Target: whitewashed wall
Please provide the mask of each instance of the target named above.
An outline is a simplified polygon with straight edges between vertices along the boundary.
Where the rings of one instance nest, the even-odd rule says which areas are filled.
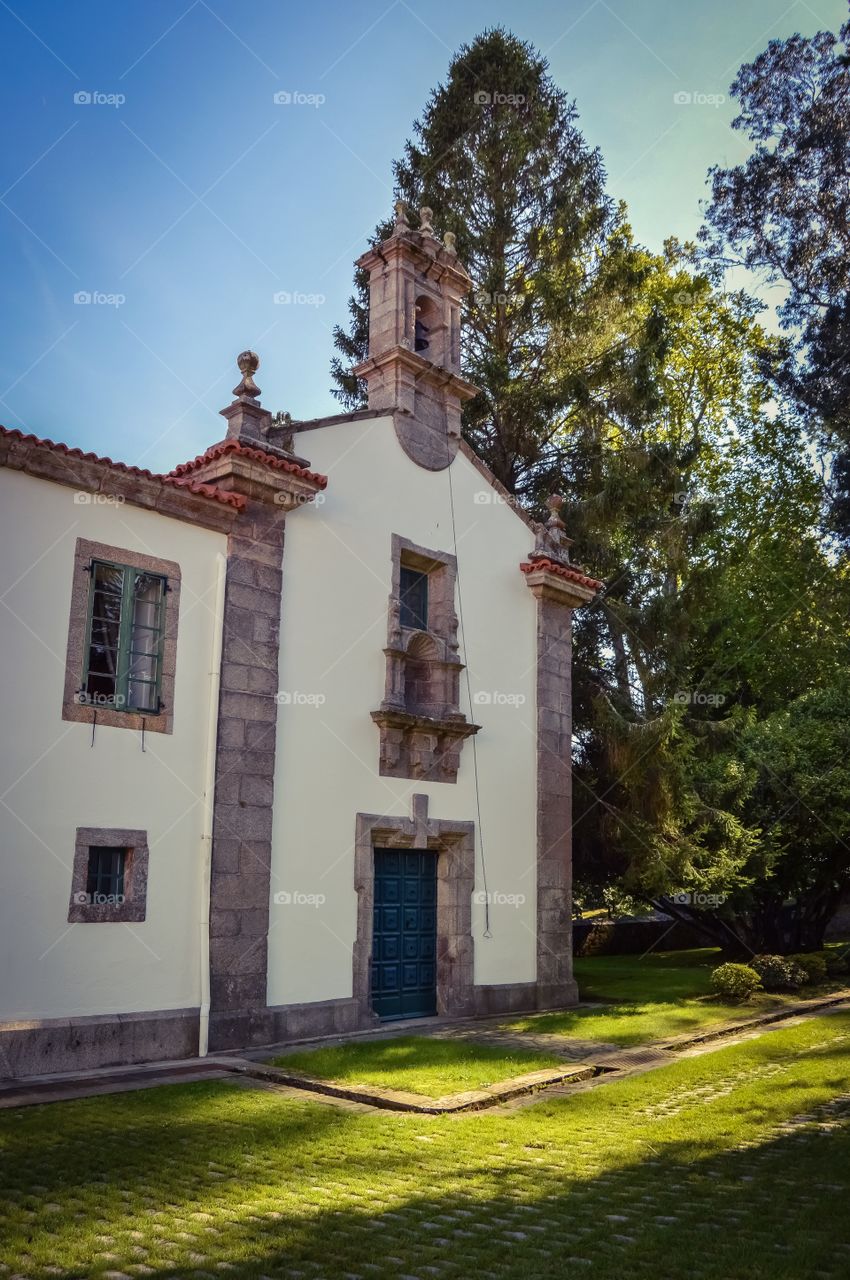
[[[0,650],[3,656],[3,734],[0,821],[0,1019],[64,1017],[197,1006],[199,1001],[199,876],[203,822],[202,794],[210,708],[210,666],[213,642],[217,556],[226,548],[225,536],[134,507],[75,503],[73,489],[0,469],[0,518],[3,552],[0,568]],[[182,573],[173,735],[148,734],[143,754],[138,732],[98,725],[92,747],[92,726],[62,721],[61,710],[75,544],[78,536],[178,562]],[[147,919],[139,924],[67,924],[76,827],[81,826],[146,828],[150,847]]]
[[[448,471],[429,473],[410,461],[397,442],[391,418],[335,424],[298,434],[295,448],[330,479],[321,504],[296,511],[286,523],[279,687],[293,699],[280,707],[276,768],[269,948],[269,1004],[283,1004],[351,996],[351,953],[356,931],[356,894],[352,885],[356,812],[409,816],[412,793],[428,793],[432,818],[476,821],[477,891],[482,885],[471,744],[465,743],[456,785],[381,778],[378,773],[378,730],[369,717],[383,699],[392,532],[433,550],[453,552]],[[532,547],[532,532],[495,494],[470,462],[459,454],[451,467],[457,522],[459,572],[466,626],[465,652],[474,690],[494,695],[494,702],[472,706],[472,718],[482,725],[478,746],[484,848],[490,893],[500,899],[491,906],[492,940],[483,939],[483,905],[473,906],[476,983],[515,983],[535,980],[536,735],[535,728],[536,604],[518,568]],[[325,898],[320,906],[308,901],[275,903],[275,893]],[[460,706],[469,714],[464,682]]]

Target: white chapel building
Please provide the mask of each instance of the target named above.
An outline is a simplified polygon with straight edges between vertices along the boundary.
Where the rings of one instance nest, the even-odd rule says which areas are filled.
[[[0,812],[0,1078],[191,1056],[362,1029],[406,1018],[468,1016],[559,1007],[573,1002],[570,890],[571,616],[601,585],[571,565],[557,497],[545,528],[525,517],[460,437],[462,403],[476,391],[460,374],[460,304],[471,283],[448,234],[438,240],[426,209],[416,231],[399,205],[393,234],[359,260],[370,276],[370,356],[356,371],[368,384],[368,410],[280,426],[260,404],[255,354],[243,352],[224,439],[162,476],[0,427],[0,519],[3,523],[0,628],[5,665]]]

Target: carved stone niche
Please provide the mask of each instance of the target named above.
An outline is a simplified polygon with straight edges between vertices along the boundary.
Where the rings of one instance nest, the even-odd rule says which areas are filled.
[[[463,742],[480,728],[468,720],[459,707],[460,675],[465,666],[458,657],[458,620],[455,609],[456,558],[448,553],[430,551],[394,534],[392,540],[392,591],[389,599],[385,694],[380,708],[371,714],[380,731],[379,771],[382,776],[456,783]],[[425,617],[414,626],[402,599],[403,570],[421,575]]]

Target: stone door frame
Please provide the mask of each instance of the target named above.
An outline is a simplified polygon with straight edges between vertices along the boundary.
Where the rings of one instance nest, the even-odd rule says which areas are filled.
[[[414,794],[411,819],[360,813],[356,814],[354,877],[357,894],[357,935],[353,950],[353,994],[364,1026],[381,1022],[371,1007],[371,976],[374,918],[374,848],[431,850],[437,858],[437,937],[436,982],[438,1015],[469,1016],[474,1013],[472,907],[475,876],[474,822],[428,819],[428,795]]]

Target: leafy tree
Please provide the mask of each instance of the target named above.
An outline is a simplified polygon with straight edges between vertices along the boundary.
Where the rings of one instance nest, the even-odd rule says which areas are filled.
[[[746,953],[755,928],[745,910],[752,888],[769,874],[771,851],[759,841],[760,814],[750,802],[758,772],[742,740],[754,723],[837,676],[846,664],[850,597],[846,576],[825,554],[816,530],[822,490],[800,427],[774,405],[770,369],[779,349],[757,323],[757,305],[743,293],[721,293],[696,272],[688,249],[670,241],[663,254],[650,258],[640,305],[660,317],[666,336],[664,354],[652,370],[659,409],[651,422],[609,421],[582,499],[575,499],[568,517],[582,552],[607,581],[597,606],[577,617],[575,673],[577,739],[575,800],[577,881],[587,897],[613,883],[686,919],[729,950]],[[670,901],[681,890],[723,903],[687,907]],[[759,926],[767,930],[767,898]]]
[[[835,454],[832,472],[832,518],[836,528],[850,539],[850,58],[847,53],[850,25],[847,21],[836,35],[827,31],[772,42],[755,61],[742,67],[730,89],[742,108],[732,127],[744,131],[755,147],[745,164],[711,170],[713,197],[703,238],[709,253],[720,262],[741,262],[787,290],[778,312],[783,326],[794,333],[781,381],[817,425],[824,449]]]
[[[641,279],[639,257],[622,225],[622,215],[605,195],[603,167],[598,152],[587,147],[578,128],[576,108],[548,77],[546,61],[532,48],[501,28],[485,32],[453,57],[447,79],[432,94],[401,159],[394,166],[397,195],[413,207],[432,207],[436,226],[456,232],[458,253],[476,283],[464,314],[462,373],[482,391],[465,409],[464,434],[508,489],[532,501],[562,474],[572,426],[605,416],[609,402],[635,398],[635,378],[624,368],[620,346],[610,343],[611,319],[637,292]],[[349,306],[351,326],[334,330],[338,355],[331,366],[337,395],[349,409],[363,404],[363,391],[349,369],[367,354],[368,298],[364,274],[358,273]],[[375,241],[390,233],[386,222],[376,229]]]
[[[754,951],[784,953],[821,948],[825,928],[850,886],[850,773],[846,765],[847,744],[850,740],[850,683],[845,672],[829,688],[812,690],[748,729],[742,741],[744,759],[755,774],[755,784],[747,805],[749,821],[758,827],[761,853],[767,864],[767,873],[757,879],[739,906],[737,928]]]

